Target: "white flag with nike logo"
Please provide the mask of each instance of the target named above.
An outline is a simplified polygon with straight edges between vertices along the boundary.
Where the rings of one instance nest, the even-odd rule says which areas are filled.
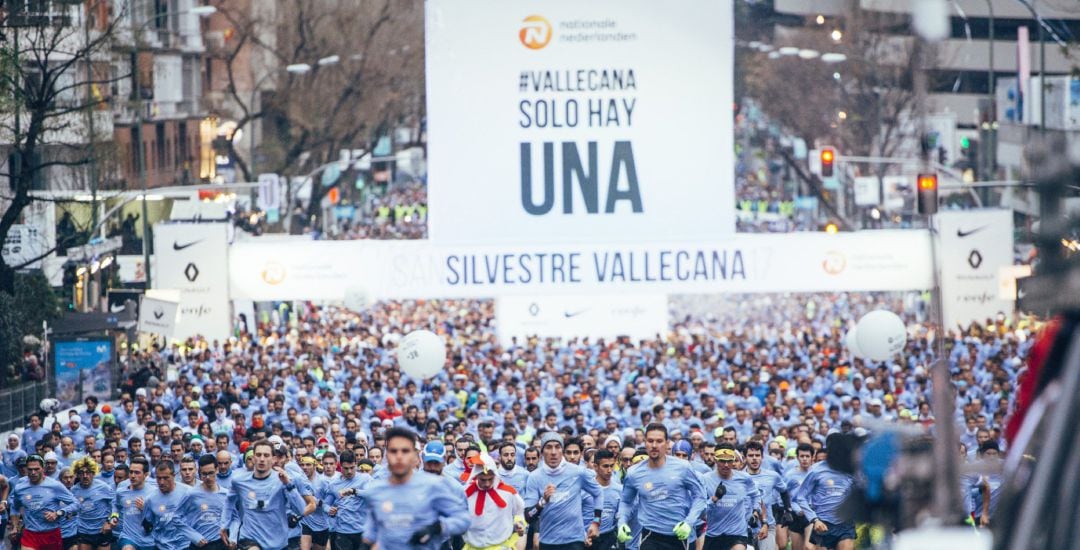
[[[227,223],[160,223],[154,225],[154,264],[151,272],[153,287],[157,289],[174,289],[179,291],[179,312],[172,338],[181,339],[201,335],[209,341],[227,339],[232,334],[231,309],[229,290]]]
[[[995,319],[1000,312],[1012,318],[1016,301],[1001,298],[998,288],[999,268],[1013,265],[1013,215],[1011,210],[995,209],[980,210],[946,211],[939,213],[936,218],[940,241],[940,259],[943,309],[946,328],[955,330],[959,326],[966,327],[972,322],[984,323],[988,319]]]

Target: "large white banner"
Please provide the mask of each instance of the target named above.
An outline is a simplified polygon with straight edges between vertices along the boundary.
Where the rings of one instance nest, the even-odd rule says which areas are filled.
[[[936,218],[941,244],[940,254],[942,299],[945,326],[954,328],[958,325],[965,327],[973,321],[983,322],[1001,312],[1011,316],[1015,301],[1001,298],[999,290],[999,274],[1001,267],[1013,266],[1013,247],[1014,243],[1012,210],[987,209],[983,210],[949,211],[939,213]]]
[[[211,340],[228,338],[231,334],[231,316],[229,300],[229,246],[227,240],[227,223],[194,224],[190,223],[161,224],[154,225],[154,251],[156,259],[151,275],[154,288],[180,290],[179,316],[173,336],[179,340],[200,334]]]
[[[516,336],[519,345],[530,336],[568,338],[613,338],[623,336],[636,340],[655,337],[667,331],[668,317],[667,295],[644,295],[556,296],[505,296],[496,299],[496,331],[500,342],[508,347]]]
[[[885,230],[831,235],[823,233],[798,233],[783,235],[741,235],[725,241],[658,244],[476,247],[435,245],[419,241],[315,241],[302,237],[266,238],[235,243],[229,255],[232,298],[236,300],[344,300],[347,292],[365,289],[373,299],[457,297],[754,292],[871,291],[925,289],[931,286],[929,233],[919,231]]]
[[[434,242],[459,244],[644,243],[713,240],[734,233],[733,70],[733,9],[731,0],[681,0],[672,3],[649,0],[548,0],[540,3],[517,0],[429,0],[426,4],[430,230]]]

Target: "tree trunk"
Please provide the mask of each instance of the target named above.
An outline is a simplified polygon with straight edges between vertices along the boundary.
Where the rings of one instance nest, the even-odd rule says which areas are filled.
[[[14,297],[15,289],[15,270],[4,261],[0,259],[0,291],[8,294]]]

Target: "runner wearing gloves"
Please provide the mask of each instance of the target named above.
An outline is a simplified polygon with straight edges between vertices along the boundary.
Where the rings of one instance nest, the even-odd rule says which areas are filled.
[[[630,517],[636,514],[642,526],[640,550],[686,550],[696,538],[692,527],[705,508],[706,504],[703,486],[700,479],[689,462],[668,455],[669,442],[667,429],[663,424],[653,423],[645,428],[645,442],[648,459],[641,464],[630,469],[623,483],[621,503],[634,503],[619,509],[619,542],[627,542],[631,537]]]
[[[737,455],[734,447],[729,444],[720,444],[715,451],[715,471],[704,477],[703,482],[709,501],[706,511],[706,529],[703,550],[744,550],[752,543],[746,533],[754,510],[760,510],[761,506],[760,492],[750,475],[735,469]]]

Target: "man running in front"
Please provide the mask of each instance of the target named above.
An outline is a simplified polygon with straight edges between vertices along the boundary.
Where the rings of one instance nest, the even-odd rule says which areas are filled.
[[[700,479],[689,462],[668,455],[668,430],[663,424],[653,423],[645,428],[645,442],[648,459],[637,466],[630,469],[623,483],[621,503],[635,503],[619,509],[619,540],[624,543],[631,538],[630,518],[635,513],[642,527],[640,550],[686,550],[695,539],[692,527],[705,508],[706,504],[703,487]]]
[[[405,428],[390,428],[385,435],[386,446],[385,459],[389,473],[388,478],[372,481],[362,493],[369,510],[363,531],[365,543],[377,544],[384,549],[411,549],[434,550],[448,537],[463,534],[471,523],[463,491],[451,491],[450,485],[439,477],[417,469],[419,459],[418,450],[419,441],[415,433]]]

